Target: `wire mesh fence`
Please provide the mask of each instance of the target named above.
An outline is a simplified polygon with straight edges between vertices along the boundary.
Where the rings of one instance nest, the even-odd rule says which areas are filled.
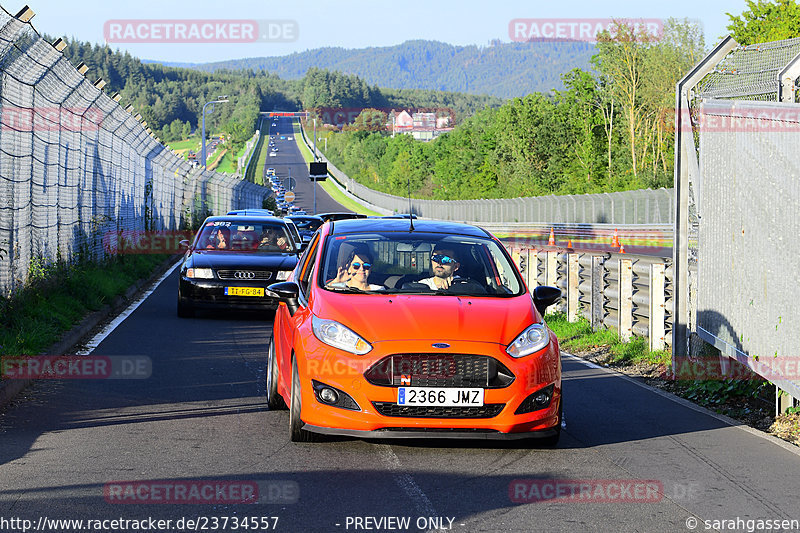
[[[260,207],[267,190],[235,176],[200,170],[166,148],[137,119],[85,77],[54,46],[42,39],[32,27],[4,11],[0,12],[0,291],[7,296],[26,283],[32,262],[47,263],[82,259],[99,260],[111,252],[103,247],[103,236],[111,232],[174,230],[190,226],[192,220],[238,208]]]

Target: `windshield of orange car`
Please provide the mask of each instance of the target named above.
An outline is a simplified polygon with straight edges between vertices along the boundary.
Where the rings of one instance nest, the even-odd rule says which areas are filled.
[[[197,249],[230,252],[276,253],[296,252],[295,245],[284,224],[263,222],[218,220],[206,222],[195,240],[194,248]]]
[[[517,296],[525,293],[524,284],[507,254],[496,241],[488,238],[434,234],[415,234],[411,236],[406,232],[386,232],[328,236],[325,242],[319,278],[319,285],[327,290],[351,293],[395,293],[472,296]]]

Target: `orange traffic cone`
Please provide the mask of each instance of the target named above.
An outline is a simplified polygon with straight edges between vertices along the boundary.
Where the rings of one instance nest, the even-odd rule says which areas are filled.
[[[554,246],[556,245],[554,233],[554,229],[551,227],[548,244],[550,246]]]
[[[614,234],[612,238],[612,243],[611,243],[613,247],[620,247],[620,243],[618,235],[618,230],[615,228]]]
[[[573,245],[570,237],[568,240],[567,247],[572,249]]]
[[[626,253],[624,247],[624,246],[621,242],[619,245],[620,247],[619,252],[620,254],[624,254]]]

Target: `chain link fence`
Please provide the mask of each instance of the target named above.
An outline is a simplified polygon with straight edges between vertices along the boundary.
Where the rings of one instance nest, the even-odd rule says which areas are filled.
[[[796,262],[800,250],[796,238],[799,231],[800,189],[797,178],[800,172],[796,151],[800,134],[800,107],[797,103],[797,88],[800,77],[800,38],[742,46],[728,36],[679,82],[676,92],[677,115],[676,160],[676,218],[674,235],[675,303],[673,358],[697,357],[708,343],[719,350],[721,366],[734,359],[796,398],[800,398],[800,381],[796,355],[800,349],[800,314],[793,303],[800,298]],[[793,404],[787,395],[777,395],[776,412],[781,413]]]
[[[4,11],[0,12],[0,289],[6,296],[25,284],[32,264],[104,258],[109,251],[103,248],[103,236],[110,232],[175,230],[185,228],[208,214],[222,214],[233,208],[260,207],[268,190],[234,176],[211,172],[195,167],[162,145],[140,121],[117,103],[118,97],[102,93],[102,80],[92,83],[84,77],[85,67],[76,68],[61,54],[58,41],[54,46],[42,39],[31,25]]]

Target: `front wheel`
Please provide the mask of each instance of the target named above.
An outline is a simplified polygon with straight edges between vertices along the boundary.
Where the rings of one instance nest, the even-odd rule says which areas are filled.
[[[302,429],[303,423],[301,419],[301,413],[302,409],[301,402],[301,397],[300,382],[296,358],[293,358],[292,365],[292,374],[291,403],[289,417],[290,440],[293,442],[313,442],[317,439],[315,434],[306,430]]]
[[[177,303],[177,316],[181,318],[192,318],[195,314],[193,306],[185,301],[185,299],[179,296]]]
[[[268,352],[268,356],[266,372],[266,392],[267,404],[270,410],[279,410],[286,409],[286,405],[282,397],[278,392],[278,370],[274,344],[274,336],[270,338]]]

